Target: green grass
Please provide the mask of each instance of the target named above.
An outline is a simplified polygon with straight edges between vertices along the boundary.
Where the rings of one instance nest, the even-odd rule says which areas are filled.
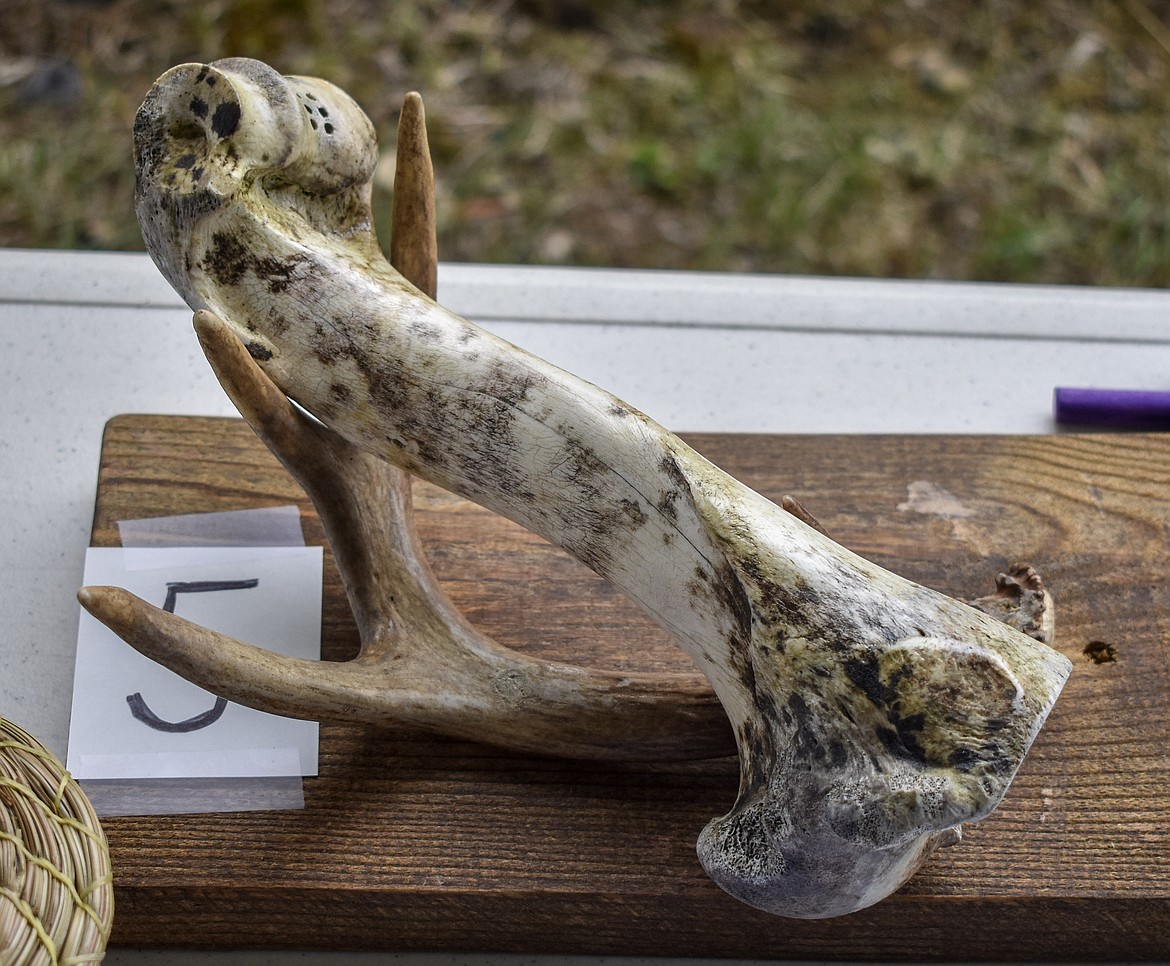
[[[424,93],[439,185],[441,257],[450,260],[1160,286],[1170,281],[1170,4],[1163,2],[858,2],[850,0],[641,4],[634,0],[384,4],[370,0],[209,0],[198,5],[122,0],[95,5],[9,0],[0,10],[0,68],[24,58],[69,57],[83,77],[82,98],[70,107],[22,103],[16,81],[0,88],[0,245],[122,249],[142,247],[131,211],[130,129],[135,108],[156,76],[175,63],[237,55],[260,57],[287,73],[317,73],[346,88],[371,114],[384,145],[392,145],[397,105],[410,88]],[[393,165],[383,164],[376,180],[378,205],[387,210]]]

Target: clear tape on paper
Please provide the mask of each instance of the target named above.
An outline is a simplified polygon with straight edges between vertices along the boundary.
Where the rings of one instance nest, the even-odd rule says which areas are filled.
[[[68,763],[101,816],[304,808],[303,774],[317,774],[318,724],[258,713],[215,697],[140,656],[84,612],[81,626]],[[150,589],[145,595],[166,609],[255,644],[280,651],[295,636],[296,656],[320,658],[320,547],[305,548],[297,506],[119,521],[123,549],[89,549],[86,583],[119,582],[133,591],[135,581]],[[296,619],[263,597],[284,592],[295,608],[306,608]],[[120,660],[134,670],[116,678],[107,670]],[[263,619],[247,615],[248,606],[263,608]],[[206,580],[208,569],[232,579]],[[304,627],[312,626],[311,641],[304,636]]]
[[[211,547],[240,547],[263,548],[277,552],[283,548],[301,547],[305,545],[300,520],[299,508],[295,506],[279,506],[236,511],[226,511],[117,521],[123,549]],[[148,566],[166,566],[152,561]],[[128,568],[139,565],[128,562]]]
[[[233,778],[299,777],[303,774],[301,756],[296,747],[262,747],[192,752],[88,754],[78,755],[77,766],[83,773],[104,776],[109,780],[137,779],[145,775],[162,779]]]
[[[303,781],[298,776],[259,778],[142,779],[88,780],[80,783],[98,815],[102,817],[158,815],[273,810],[304,809]]]

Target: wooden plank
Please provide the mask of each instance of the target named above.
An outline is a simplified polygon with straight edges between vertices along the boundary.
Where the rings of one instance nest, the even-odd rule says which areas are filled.
[[[110,819],[107,824],[117,878],[116,944],[493,951],[876,960],[1168,959],[1170,940],[1170,439],[1154,435],[1019,437],[704,436],[690,439],[698,449],[771,498],[795,494],[842,543],[915,580],[964,598],[987,592],[997,571],[1022,558],[1042,571],[1057,600],[1057,645],[1076,665],[1073,675],[1002,806],[886,902],[844,919],[800,923],[759,914],[723,895],[698,868],[692,843],[704,823],[730,806],[737,786],[734,763],[609,765],[520,756],[469,743],[401,731],[330,725],[322,728],[321,777],[307,780],[304,811]],[[686,656],[607,585],[556,549],[509,523],[428,485],[416,484],[417,517],[433,566],[465,613],[509,646],[598,666],[686,670]],[[133,517],[300,503],[307,541],[324,542],[316,516],[278,464],[238,420],[124,415],[110,422],[104,438],[93,544],[118,545],[116,521]],[[357,645],[341,587],[327,553],[323,642],[326,659],[344,659]]]

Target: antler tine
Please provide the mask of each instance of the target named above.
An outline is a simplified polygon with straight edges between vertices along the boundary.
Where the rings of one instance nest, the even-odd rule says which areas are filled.
[[[321,662],[287,657],[210,630],[161,609],[118,587],[85,587],[77,594],[83,606],[134,648],[200,686],[251,708],[291,716],[304,716],[307,704],[319,719],[404,725],[534,753],[617,760],[664,760],[717,755],[731,742],[710,719],[710,703],[700,689],[674,694],[672,707],[663,708],[657,680],[647,675],[631,675],[616,687],[594,688],[593,673],[569,666],[530,662],[525,669],[502,662],[493,676],[485,660],[461,660],[440,642],[433,650],[438,659],[423,663],[419,677],[389,662]],[[699,743],[688,755],[677,739],[680,733],[697,737]],[[442,682],[438,681],[437,666],[449,656],[456,659],[442,666]]]
[[[435,298],[437,289],[437,237],[434,174],[425,125],[425,114],[421,95],[412,91],[404,97],[397,133],[396,163],[391,221],[392,229],[390,263],[404,277],[430,298]]]
[[[303,661],[280,655],[191,624],[117,588],[84,588],[79,596],[84,607],[145,655],[222,696],[261,710],[294,716],[407,724],[529,751],[626,760],[704,758],[734,753],[734,743],[720,705],[698,676],[609,673],[529,658],[499,645],[469,625],[443,591],[426,562],[411,517],[410,476],[305,416],[266,376],[227,324],[211,312],[199,311],[193,320],[201,345],[221,384],[243,416],[309,495],[317,509],[349,596],[362,643],[358,659],[344,663]],[[398,257],[421,289],[434,293],[436,273],[433,186],[419,95],[409,95],[404,103],[394,208]]]

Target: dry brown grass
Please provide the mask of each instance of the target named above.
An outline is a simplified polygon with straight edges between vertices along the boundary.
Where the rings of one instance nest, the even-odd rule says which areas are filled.
[[[794,0],[784,5],[732,0],[644,5],[631,0],[500,0],[490,3],[379,3],[372,0],[239,0],[79,3],[7,0],[0,13],[0,244],[15,246],[141,248],[131,209],[130,126],[135,108],[153,79],[173,63],[235,55],[256,56],[287,72],[319,74],[347,88],[366,108],[389,144],[402,92],[418,88],[426,99],[439,180],[442,258],[459,260],[1163,286],[1170,278],[1170,4],[1151,0],[957,3],[922,0]],[[70,104],[30,100],[22,75],[52,57],[75,66],[81,94]],[[384,164],[377,179],[382,206],[393,174]]]

